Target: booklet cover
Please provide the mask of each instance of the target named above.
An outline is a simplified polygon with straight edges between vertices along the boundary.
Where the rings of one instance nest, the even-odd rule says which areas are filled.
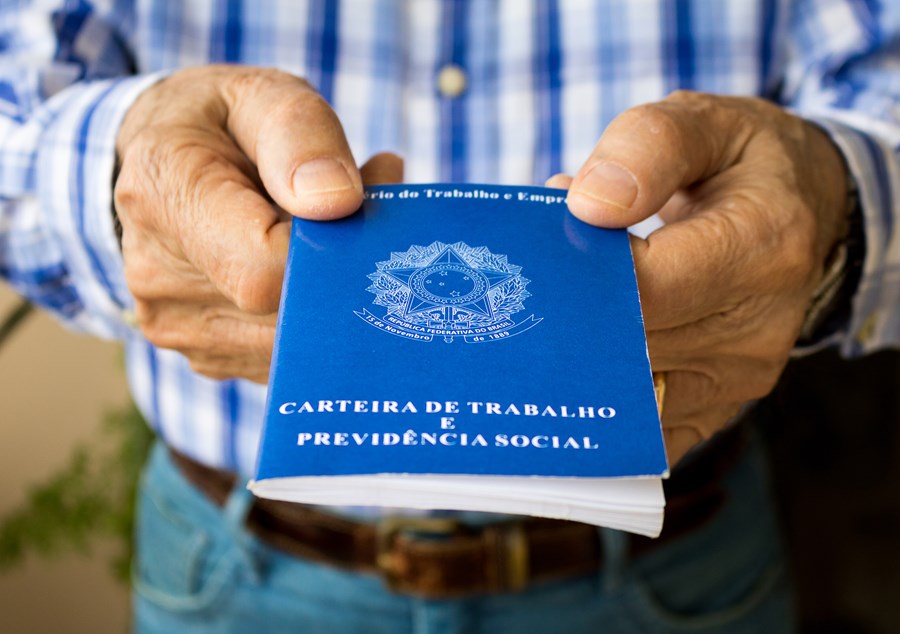
[[[256,477],[250,486],[256,495],[309,503],[489,511],[575,519],[653,535],[660,531],[664,503],[660,479],[667,468],[628,235],[624,230],[605,230],[582,223],[567,211],[564,190],[529,187],[436,184],[369,187],[361,211],[334,223],[294,220],[270,377],[266,421]]]

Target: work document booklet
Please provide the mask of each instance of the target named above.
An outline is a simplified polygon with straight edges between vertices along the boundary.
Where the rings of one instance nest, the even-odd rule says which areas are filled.
[[[567,211],[564,190],[530,187],[431,184],[368,187],[361,210],[334,223],[294,219],[270,375],[266,418],[256,476],[249,486],[257,496],[312,504],[485,511],[569,519],[655,536],[661,529],[665,504],[661,481],[668,471],[627,231],[600,229],[581,222]]]

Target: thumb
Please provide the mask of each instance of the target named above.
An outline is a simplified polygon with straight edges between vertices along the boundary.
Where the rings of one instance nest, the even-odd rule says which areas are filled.
[[[276,204],[293,215],[309,219],[324,220],[346,216],[358,209],[362,201],[362,181],[339,120],[325,100],[305,81],[283,72],[251,68],[247,74],[235,74],[221,92],[228,108],[227,127],[243,151],[256,165],[263,185]]]
[[[741,136],[733,134],[739,122],[730,108],[711,108],[706,95],[678,91],[663,101],[630,109],[617,116],[606,130],[572,183],[568,197],[570,209],[575,216],[588,223],[609,228],[627,227],[656,213],[679,190],[708,177],[727,167],[740,153],[733,150],[742,140]]]

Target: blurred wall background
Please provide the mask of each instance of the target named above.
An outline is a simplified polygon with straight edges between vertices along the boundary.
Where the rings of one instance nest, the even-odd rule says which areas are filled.
[[[102,431],[103,414],[127,403],[128,396],[118,345],[67,332],[50,317],[36,310],[0,350],[0,518],[24,502],[28,488],[43,481],[66,464],[75,444],[92,442]],[[8,572],[0,572],[0,632],[11,634],[42,634],[56,632],[71,634],[127,632],[129,619],[129,597],[127,588],[115,579],[110,570],[111,544],[102,544],[87,555],[68,554],[51,560],[29,557],[25,565]],[[6,315],[19,301],[11,290],[0,283],[0,316]]]

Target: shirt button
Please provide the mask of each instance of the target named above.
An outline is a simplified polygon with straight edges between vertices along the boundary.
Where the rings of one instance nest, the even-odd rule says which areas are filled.
[[[449,98],[455,98],[459,96],[466,90],[467,84],[467,77],[465,71],[457,65],[453,64],[446,64],[439,72],[437,76],[437,87],[442,96]]]
[[[877,325],[877,318],[876,314],[871,314],[863,324],[857,333],[856,338],[857,342],[861,344],[866,344],[873,338]]]

